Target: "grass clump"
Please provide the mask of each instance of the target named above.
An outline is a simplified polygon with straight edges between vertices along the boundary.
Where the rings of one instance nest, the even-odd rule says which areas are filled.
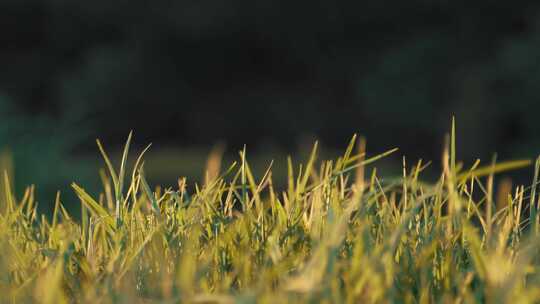
[[[523,303],[540,301],[539,219],[536,189],[540,162],[536,162],[536,172],[532,187],[519,186],[494,197],[493,176],[497,172],[527,166],[529,161],[495,162],[481,168],[478,162],[466,170],[455,158],[455,136],[452,131],[439,180],[429,183],[421,180],[420,175],[427,165],[420,161],[410,166],[403,160],[403,175],[399,178],[381,178],[374,168],[369,175],[366,166],[396,150],[368,157],[365,152],[365,142],[352,140],[342,157],[334,161],[317,162],[317,145],[306,164],[297,168],[289,161],[288,188],[281,193],[273,187],[271,166],[259,180],[253,175],[244,151],[240,152],[240,160],[219,176],[219,166],[213,165],[203,184],[188,193],[185,179],[180,179],[175,189],[151,188],[144,176],[143,152],[129,173],[126,167],[129,139],[118,171],[98,143],[109,172],[103,175],[103,192],[95,198],[77,184],[72,185],[82,204],[81,221],[74,221],[58,195],[52,220],[38,214],[31,187],[17,200],[9,187],[9,177],[5,175],[0,217],[0,294],[3,302],[83,303],[130,303],[134,302],[195,303],[290,303],[316,302],[337,303],[433,303],[510,302]]]

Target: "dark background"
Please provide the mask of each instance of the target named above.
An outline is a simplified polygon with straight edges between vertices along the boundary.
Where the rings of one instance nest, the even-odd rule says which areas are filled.
[[[13,161],[16,188],[20,191],[26,184],[37,183],[46,206],[55,189],[65,189],[73,179],[95,187],[98,157],[94,139],[100,136],[114,155],[120,149],[129,131],[135,130],[137,150],[149,142],[154,142],[153,157],[163,170],[155,169],[153,180],[168,182],[176,176],[201,172],[209,147],[218,142],[225,143],[230,156],[247,144],[252,154],[263,159],[296,152],[317,137],[330,154],[344,147],[354,132],[366,135],[370,150],[374,153],[396,146],[414,161],[419,157],[439,162],[444,135],[454,114],[458,125],[458,157],[470,162],[477,157],[489,160],[496,151],[499,159],[534,158],[540,151],[539,97],[540,79],[540,3],[536,1],[446,1],[442,0],[378,1],[310,1],[252,0],[144,1],[0,0],[0,131],[1,165],[8,168]]]

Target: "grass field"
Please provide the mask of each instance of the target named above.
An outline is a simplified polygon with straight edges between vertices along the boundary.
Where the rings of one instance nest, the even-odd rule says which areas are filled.
[[[540,301],[540,241],[538,180],[540,161],[477,162],[470,168],[455,160],[455,126],[451,126],[438,181],[426,183],[421,172],[433,164],[403,160],[402,175],[397,177],[379,176],[375,168],[378,160],[395,153],[397,149],[366,155],[365,141],[354,137],[341,157],[333,161],[318,160],[316,143],[308,159],[302,166],[288,161],[286,189],[279,192],[273,181],[271,163],[261,176],[255,176],[243,150],[237,162],[223,166],[219,152],[212,154],[207,163],[207,175],[203,182],[187,187],[186,179],[180,178],[177,186],[169,188],[152,187],[145,179],[144,151],[137,159],[128,161],[130,139],[119,164],[113,164],[100,144],[107,171],[102,175],[103,193],[94,196],[86,192],[82,185],[72,184],[82,206],[80,215],[68,214],[61,196],[57,198],[52,219],[38,214],[32,186],[19,198],[12,193],[8,174],[4,174],[0,202],[0,302],[81,303],[418,303],[532,303]],[[508,180],[495,185],[495,175],[499,172],[529,167],[533,177],[530,185],[512,187]]]

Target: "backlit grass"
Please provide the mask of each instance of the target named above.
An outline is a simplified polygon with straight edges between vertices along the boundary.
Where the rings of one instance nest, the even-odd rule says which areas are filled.
[[[219,152],[209,158],[207,178],[192,191],[186,191],[187,179],[179,178],[177,187],[165,189],[149,185],[144,176],[144,151],[131,169],[126,166],[130,140],[119,165],[112,164],[99,143],[108,171],[102,176],[103,192],[95,195],[86,192],[82,185],[72,184],[81,202],[65,202],[58,196],[52,220],[38,214],[32,186],[19,198],[12,193],[8,174],[4,176],[4,193],[0,200],[0,302],[83,303],[179,303],[286,303],[309,302],[344,303],[472,303],[531,303],[540,301],[539,217],[537,188],[540,160],[535,163],[532,185],[512,187],[506,183],[494,190],[494,173],[528,166],[530,161],[488,162],[484,167],[478,162],[468,169],[455,160],[455,133],[452,128],[439,179],[430,183],[421,180],[422,171],[429,165],[421,161],[410,163],[403,158],[403,176],[390,178],[378,175],[375,166],[377,160],[397,151],[393,148],[380,154],[366,155],[364,141],[353,138],[342,156],[333,162],[317,160],[317,144],[305,165],[288,164],[288,185],[286,191],[277,191],[273,184],[271,163],[263,176],[253,176],[245,151],[240,152],[238,162],[221,170]],[[82,204],[81,220],[76,222],[63,206],[77,203]]]

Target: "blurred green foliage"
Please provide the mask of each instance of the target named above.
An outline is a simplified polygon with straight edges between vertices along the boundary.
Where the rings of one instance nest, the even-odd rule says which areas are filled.
[[[57,191],[67,192],[67,197],[71,197],[69,187],[74,173],[78,174],[77,179],[88,182],[95,186],[90,180],[90,166],[74,160],[72,155],[74,147],[85,138],[84,133],[72,128],[68,122],[45,116],[31,116],[23,115],[6,96],[0,96],[0,110],[2,114],[0,128],[0,138],[1,160],[0,167],[2,171],[2,187],[4,183],[3,172],[8,173],[12,187],[15,187],[17,195],[22,195],[23,189],[31,184],[37,185],[36,195],[42,211],[49,212],[49,208],[54,202],[54,196]],[[67,206],[72,210],[72,206]]]

